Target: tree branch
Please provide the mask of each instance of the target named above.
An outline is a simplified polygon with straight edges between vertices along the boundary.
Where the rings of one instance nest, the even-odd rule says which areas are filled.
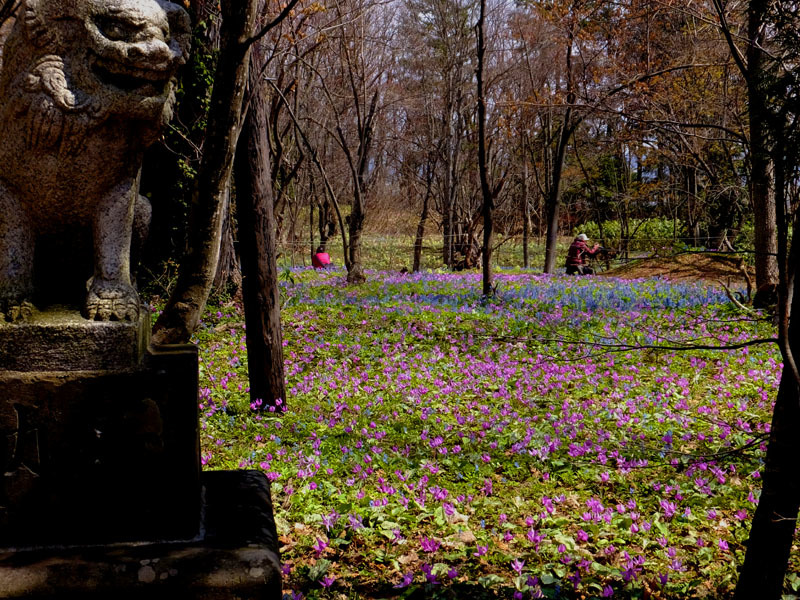
[[[248,47],[252,45],[261,39],[272,29],[283,21],[292,11],[299,1],[300,0],[290,0],[278,16],[265,26],[257,33],[251,37],[244,41],[244,45]]]

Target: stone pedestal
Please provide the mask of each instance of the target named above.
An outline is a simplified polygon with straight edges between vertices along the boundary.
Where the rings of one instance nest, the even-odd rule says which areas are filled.
[[[198,372],[197,348],[193,345],[168,346],[147,350],[148,323],[92,323],[59,308],[22,325],[0,325],[0,468],[4,475],[0,484],[0,598],[161,598],[280,598],[280,574],[268,482],[261,474],[249,472],[211,473],[201,475],[197,408]]]
[[[281,581],[277,550],[277,539],[267,481],[263,474],[251,471],[226,472],[205,472],[202,479],[206,498],[203,537],[197,541],[165,544],[123,544],[79,548],[32,550],[0,555],[0,598],[24,598],[40,600],[88,599],[101,600],[275,600],[281,599]]]
[[[0,441],[0,466],[5,474],[0,489],[0,547],[20,547],[59,544],[86,544],[128,541],[152,541],[168,539],[191,539],[198,535],[200,510],[200,471],[197,402],[197,352],[195,346],[179,346],[148,353],[143,363],[125,371],[0,372]]]
[[[149,315],[145,314],[136,322],[95,322],[86,320],[76,310],[63,306],[54,306],[43,312],[35,310],[32,318],[23,324],[5,325],[0,318],[0,371],[37,372],[72,371],[106,371],[131,369],[142,362],[149,339],[150,326]]]

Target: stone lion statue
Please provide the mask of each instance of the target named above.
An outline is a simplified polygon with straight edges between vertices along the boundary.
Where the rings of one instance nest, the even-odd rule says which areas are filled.
[[[21,321],[31,314],[33,303],[64,303],[58,291],[72,285],[80,290],[83,315],[90,320],[137,320],[141,304],[131,280],[131,245],[134,232],[147,227],[149,204],[138,193],[143,151],[158,138],[161,127],[171,118],[174,74],[188,58],[191,36],[189,17],[182,7],[167,0],[25,0],[4,48],[0,87],[0,320]],[[85,240],[86,251],[73,250],[79,240]]]

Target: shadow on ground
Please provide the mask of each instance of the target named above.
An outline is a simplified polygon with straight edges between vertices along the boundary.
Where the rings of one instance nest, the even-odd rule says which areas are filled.
[[[662,277],[674,281],[692,281],[721,282],[730,287],[746,287],[745,271],[753,281],[752,267],[744,264],[740,256],[731,254],[695,252],[689,252],[665,257],[651,257],[636,259],[612,268],[598,275],[631,279],[655,277]]]

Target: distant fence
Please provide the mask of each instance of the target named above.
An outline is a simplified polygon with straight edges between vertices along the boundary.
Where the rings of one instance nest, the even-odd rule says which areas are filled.
[[[708,248],[716,239],[705,237],[678,237],[674,238],[614,238],[591,240],[617,253],[615,261],[620,262],[654,255],[667,256],[679,251],[696,247]],[[414,236],[390,235],[377,236],[363,236],[362,241],[362,252],[365,268],[397,270],[413,267]],[[496,236],[492,257],[493,264],[498,267],[511,268],[523,266],[523,241],[521,236]],[[278,242],[279,264],[283,267],[310,266],[312,250],[310,241],[282,241]],[[443,267],[443,236],[426,236],[422,245],[421,267],[426,269]],[[529,238],[529,263],[531,268],[540,269],[544,264],[545,239],[537,236]],[[336,237],[328,241],[327,249],[335,264],[344,265],[341,238]],[[573,237],[561,237],[558,244],[558,265],[563,266],[567,249]]]
[[[393,269],[411,268],[413,263],[415,240],[413,236],[363,236],[362,241],[362,254],[366,268]],[[279,263],[283,266],[298,266],[309,265],[312,249],[310,242],[292,241],[282,241],[278,243]],[[522,238],[504,238],[496,241],[493,253],[493,264],[506,267],[522,266]],[[427,269],[443,267],[443,236],[433,237],[425,237],[422,245],[421,266]],[[343,264],[343,251],[341,238],[337,237],[328,241],[326,248],[335,263]],[[538,252],[544,257],[544,243],[533,237],[529,243],[531,258]]]

